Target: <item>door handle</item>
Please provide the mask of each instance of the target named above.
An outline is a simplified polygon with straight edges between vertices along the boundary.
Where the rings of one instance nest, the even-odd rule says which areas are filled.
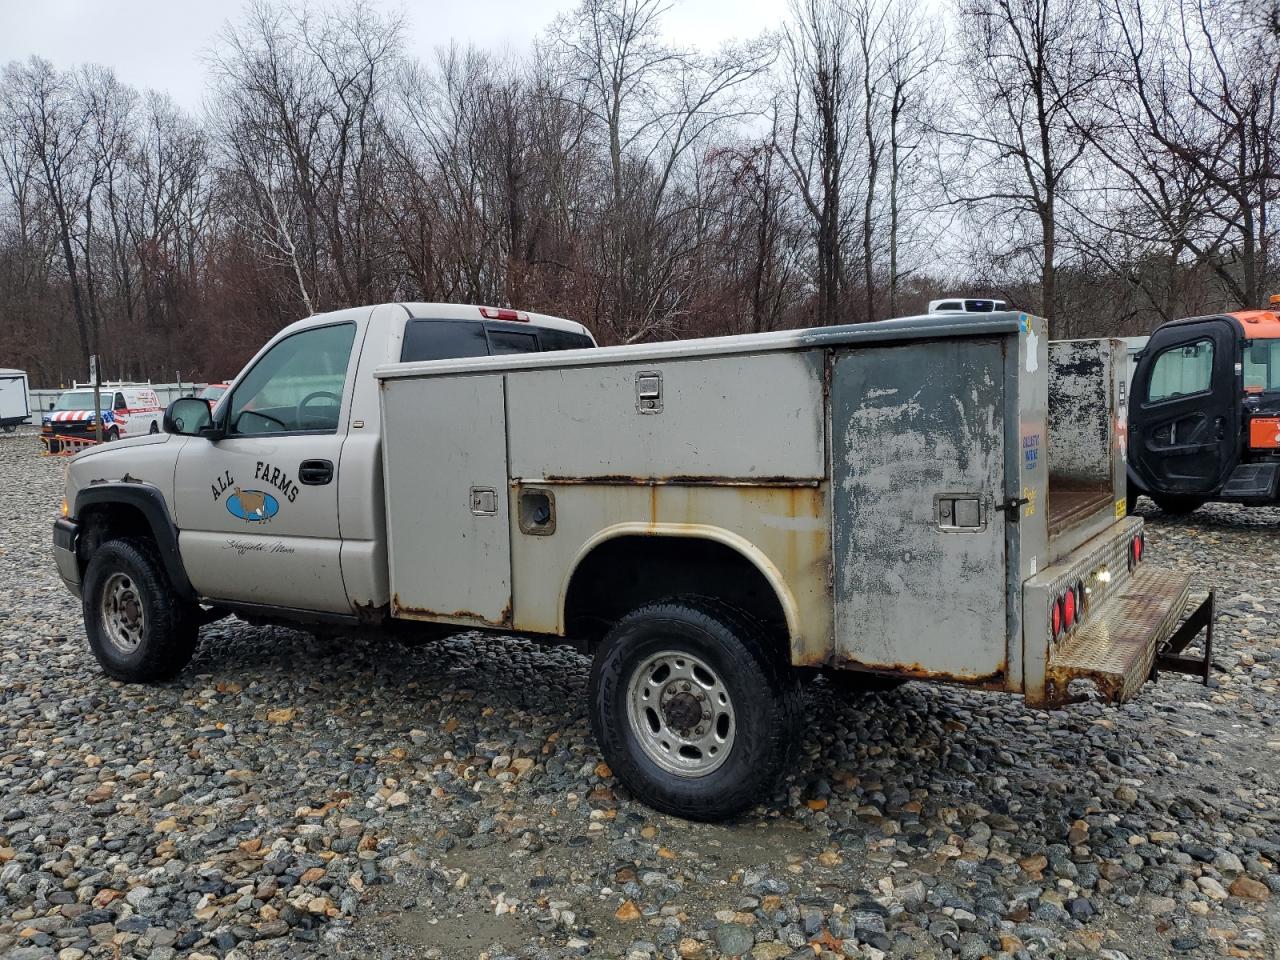
[[[307,485],[325,485],[332,481],[333,473],[333,466],[332,461],[320,459],[304,460],[300,465],[298,473],[300,483]]]

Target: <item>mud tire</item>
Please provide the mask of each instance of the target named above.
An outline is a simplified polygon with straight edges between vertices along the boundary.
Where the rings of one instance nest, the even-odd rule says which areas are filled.
[[[196,608],[179,600],[174,594],[162,564],[151,542],[141,539],[116,539],[102,544],[94,553],[86,569],[82,591],[84,620],[90,646],[104,671],[113,678],[127,682],[152,683],[172,679],[189,663],[197,646],[199,625]],[[109,581],[117,573],[126,576],[136,595],[143,622],[140,640],[132,651],[124,651],[112,641],[104,621],[103,596]]]
[[[693,820],[718,821],[742,812],[769,796],[793,755],[802,715],[802,696],[798,677],[786,658],[788,648],[749,615],[720,601],[699,597],[674,597],[647,604],[622,617],[607,634],[593,661],[589,688],[590,722],[609,767],[635,796],[659,811]],[[666,771],[647,754],[629,720],[628,699],[632,678],[648,658],[659,651],[685,651],[709,666],[730,697],[733,709],[734,736],[727,755],[713,771],[697,777]]]

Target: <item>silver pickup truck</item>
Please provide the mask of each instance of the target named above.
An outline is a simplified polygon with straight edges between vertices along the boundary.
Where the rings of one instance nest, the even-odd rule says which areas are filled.
[[[1207,676],[1210,636],[1198,661],[1179,653],[1212,619],[1212,600],[1194,605],[1187,576],[1146,564],[1142,519],[1126,516],[1121,350],[1108,340],[1047,344],[1041,319],[1014,312],[908,318],[870,324],[600,349],[581,325],[556,318],[486,307],[407,302],[312,316],[281,331],[251,361],[217,405],[191,397],[167,410],[164,433],[92,449],[71,460],[53,549],[62,579],[82,599],[88,641],[106,673],[130,681],[172,678],[191,658],[200,625],[222,616],[341,629],[501,630],[578,643],[593,656],[589,716],[606,760],[633,793],[662,810],[693,818],[724,818],[769,795],[797,739],[803,680],[820,673],[855,689],[930,679],[1019,694],[1032,706],[1053,707],[1085,694],[1122,702],[1162,667]]]

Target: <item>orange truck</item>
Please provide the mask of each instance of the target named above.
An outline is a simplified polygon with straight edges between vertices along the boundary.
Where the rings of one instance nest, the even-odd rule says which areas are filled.
[[[1130,505],[1139,493],[1148,494],[1166,513],[1188,513],[1211,501],[1264,505],[1277,503],[1280,496],[1280,296],[1271,297],[1270,308],[1181,319],[1159,326],[1137,358],[1128,406],[1128,472]]]

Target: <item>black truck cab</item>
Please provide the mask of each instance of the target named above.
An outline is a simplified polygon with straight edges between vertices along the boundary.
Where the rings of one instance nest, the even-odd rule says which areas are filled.
[[[1208,501],[1275,504],[1280,473],[1280,313],[1258,310],[1173,320],[1158,328],[1138,356],[1128,406],[1128,466],[1130,506],[1140,492],[1148,495],[1167,513],[1188,513]]]

